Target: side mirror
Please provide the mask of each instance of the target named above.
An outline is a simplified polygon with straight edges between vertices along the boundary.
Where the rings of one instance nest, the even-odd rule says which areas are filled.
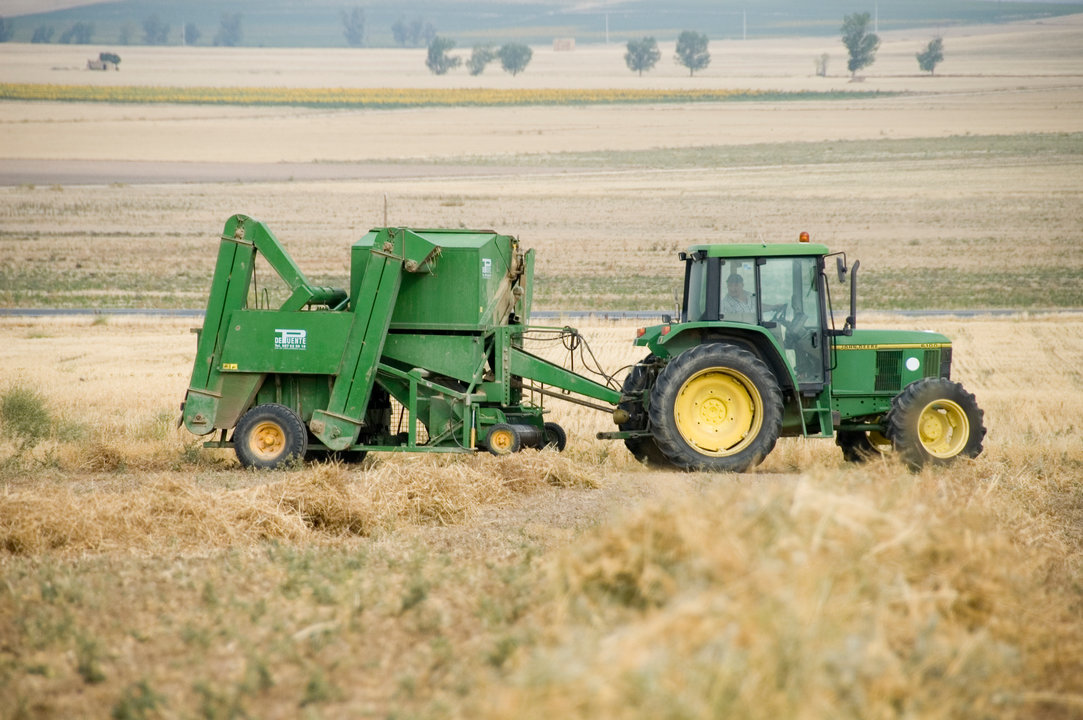
[[[845,282],[847,272],[847,268],[844,260],[842,256],[836,256],[837,276],[840,284]]]

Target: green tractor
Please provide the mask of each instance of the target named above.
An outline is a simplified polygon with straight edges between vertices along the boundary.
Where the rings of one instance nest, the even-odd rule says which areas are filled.
[[[972,395],[950,377],[952,350],[949,338],[930,332],[855,329],[858,261],[848,270],[843,254],[835,254],[839,283],[850,282],[850,312],[841,329],[834,326],[826,268],[829,250],[802,234],[800,243],[702,245],[679,255],[685,264],[684,297],[678,321],[641,329],[635,343],[650,350],[624,380],[620,407],[615,416],[621,431],[601,434],[602,438],[621,439],[636,457],[648,463],[686,468],[742,472],[762,461],[782,436],[834,437],[847,460],[859,461],[882,452],[895,452],[912,469],[980,454],[984,437],[983,414]]]
[[[294,459],[329,457],[358,460],[368,452],[489,452],[500,455],[531,447],[565,448],[565,430],[546,419],[545,398],[557,398],[611,413],[620,431],[598,434],[602,438],[623,440],[637,459],[690,470],[744,471],[764,459],[780,436],[835,437],[849,460],[892,448],[912,467],[979,454],[985,430],[974,397],[950,380],[951,346],[948,338],[934,333],[855,330],[856,271],[837,258],[840,283],[850,273],[851,312],[841,330],[833,328],[826,270],[827,247],[809,244],[695,246],[681,256],[687,267],[680,319],[642,330],[635,342],[650,353],[630,370],[622,386],[602,371],[597,381],[526,351],[525,341],[540,334],[581,347],[581,339],[573,329],[530,326],[534,252],[521,250],[517,239],[488,230],[375,228],[352,244],[348,288],[322,287],[310,283],[266,224],[239,214],[224,226],[182,419],[193,434],[210,437],[204,447],[233,449],[244,467],[276,468]],[[267,287],[257,287],[255,267],[261,256],[283,283],[283,299],[273,306]]]

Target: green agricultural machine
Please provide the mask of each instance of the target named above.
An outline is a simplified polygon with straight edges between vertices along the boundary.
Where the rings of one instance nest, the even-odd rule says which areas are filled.
[[[834,326],[827,273],[828,249],[802,234],[799,243],[701,245],[679,255],[686,265],[681,321],[641,329],[635,342],[651,352],[628,373],[622,388],[621,412],[613,414],[622,431],[601,436],[624,440],[629,450],[642,461],[679,467],[742,471],[763,460],[781,436],[834,437],[848,461],[861,461],[882,452],[895,452],[913,468],[979,455],[984,437],[983,414],[972,395],[950,378],[952,350],[949,338],[932,332],[856,329],[857,261],[850,270],[842,253],[834,254],[838,282],[850,284],[850,311],[841,329]]]
[[[780,436],[835,437],[847,459],[860,460],[878,452],[897,452],[911,467],[979,454],[985,431],[975,398],[950,379],[951,347],[949,339],[935,333],[856,330],[856,273],[837,255],[838,282],[850,278],[850,314],[841,330],[833,327],[827,276],[828,248],[812,243],[696,246],[680,256],[687,266],[680,319],[640,330],[635,343],[650,353],[631,368],[621,388],[598,367],[598,381],[525,351],[525,341],[535,336],[563,340],[569,348],[586,345],[573,329],[530,326],[534,251],[522,251],[516,238],[490,231],[377,228],[352,245],[349,289],[312,286],[265,224],[237,214],[225,224],[191,381],[182,409],[184,425],[197,436],[219,434],[204,447],[233,448],[244,467],[276,467],[294,459],[331,456],[354,461],[370,451],[473,452],[484,448],[498,456],[529,447],[565,447],[565,430],[545,418],[544,398],[560,398],[611,413],[618,429],[598,437],[623,441],[644,462],[687,469],[743,471],[763,460]],[[288,296],[276,309],[254,285],[254,271],[260,255],[286,285]]]

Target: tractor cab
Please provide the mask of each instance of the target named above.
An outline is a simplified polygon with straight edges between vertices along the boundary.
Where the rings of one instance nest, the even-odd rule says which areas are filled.
[[[828,338],[833,334],[828,324],[829,312],[824,274],[824,259],[828,252],[826,246],[802,243],[782,245],[716,245],[695,247],[680,256],[686,265],[681,323],[735,323],[756,326],[769,336],[794,372],[797,388],[804,393],[820,392],[828,381],[830,362]]]

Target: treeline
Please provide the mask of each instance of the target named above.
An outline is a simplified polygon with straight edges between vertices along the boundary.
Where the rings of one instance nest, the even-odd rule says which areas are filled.
[[[456,45],[455,41],[438,35],[432,23],[419,16],[408,20],[402,16],[390,26],[391,35],[396,45],[402,47],[427,47],[426,65],[433,74],[442,75],[464,65],[472,75],[480,75],[491,62],[498,61],[504,70],[513,75],[523,72],[531,61],[533,52],[528,45],[511,41],[501,46],[479,45],[474,47],[469,58],[450,54]],[[155,45],[195,45],[204,37],[203,32],[195,23],[189,22],[176,29],[155,14],[142,19],[140,34],[131,23],[122,26],[117,42],[122,45],[136,44]],[[841,40],[848,53],[847,69],[855,78],[857,72],[873,64],[880,42],[878,35],[870,30],[870,13],[855,13],[845,16],[841,29]],[[687,29],[676,38],[675,62],[688,69],[690,75],[709,66],[711,60],[708,35]],[[624,59],[628,69],[641,75],[653,69],[662,57],[655,37],[645,36],[627,41]],[[54,26],[41,25],[35,28],[29,40],[33,43],[52,43],[55,35],[58,43],[89,44],[96,39],[93,23],[78,21],[57,36]],[[346,45],[352,47],[365,47],[367,24],[365,9],[359,5],[340,10],[339,16]],[[210,44],[229,47],[241,45],[244,38],[242,14],[224,13]],[[916,56],[920,70],[932,74],[944,57],[943,39],[937,35]],[[13,21],[0,16],[0,43],[13,40],[15,29]],[[814,59],[817,75],[826,76],[829,55],[823,54]]]

